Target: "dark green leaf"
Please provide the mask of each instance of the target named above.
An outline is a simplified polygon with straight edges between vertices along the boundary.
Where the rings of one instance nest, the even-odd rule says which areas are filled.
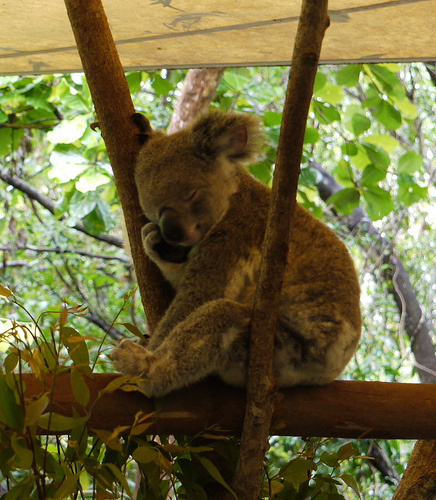
[[[377,120],[385,126],[389,130],[395,130],[400,127],[402,123],[402,119],[401,114],[392,104],[380,98],[377,103],[374,107],[373,113]]]
[[[312,100],[312,104],[315,114],[317,118],[321,124],[330,124],[336,121],[340,121],[340,115],[338,110],[334,107],[316,100]]]
[[[367,207],[367,211],[369,216],[371,220],[379,220],[390,213],[394,209],[394,205],[391,196],[388,192],[377,186],[364,186],[362,189],[362,195],[366,203]]]
[[[16,401],[14,392],[7,382],[7,378],[13,377],[12,374],[5,376],[0,370],[0,421],[16,431],[21,432],[23,431],[24,423],[24,409]]]
[[[361,186],[378,184],[378,183],[386,178],[387,172],[383,169],[371,163],[366,167],[363,172],[359,182]]]
[[[345,215],[350,215],[353,211],[360,203],[360,195],[357,189],[353,188],[346,188],[339,191],[328,198],[326,202],[328,204],[332,204],[337,211]]]
[[[422,187],[416,183],[412,176],[401,174],[398,178],[398,200],[406,206],[409,206],[417,202],[425,197],[427,193],[427,187]]]

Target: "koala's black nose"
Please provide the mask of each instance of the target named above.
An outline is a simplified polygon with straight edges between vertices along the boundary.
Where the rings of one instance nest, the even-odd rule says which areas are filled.
[[[175,210],[171,209],[165,209],[162,214],[160,218],[159,224],[162,236],[167,242],[173,244],[177,244],[181,242],[184,238],[184,230],[180,220],[179,216]]]

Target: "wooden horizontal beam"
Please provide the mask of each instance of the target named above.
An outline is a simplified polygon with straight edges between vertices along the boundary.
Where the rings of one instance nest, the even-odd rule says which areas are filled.
[[[409,439],[436,439],[436,384],[410,384],[371,382],[337,381],[322,387],[297,387],[278,391],[276,400],[271,435],[279,435],[357,438]],[[150,417],[151,425],[146,433],[195,435],[215,425],[232,435],[241,433],[245,404],[245,390],[228,386],[215,379],[210,379],[175,392],[158,401],[146,397],[140,393],[117,390],[99,397],[99,393],[111,382],[120,376],[113,374],[95,374],[93,380],[86,379],[90,392],[90,405],[94,404],[88,425],[92,429],[112,430],[118,426],[130,426],[138,412],[155,413]],[[74,410],[84,415],[84,410],[74,399],[69,374],[57,375],[53,385],[53,411],[71,417]],[[26,397],[33,397],[51,388],[51,378],[47,375],[42,383],[32,375],[26,373],[23,377]]]

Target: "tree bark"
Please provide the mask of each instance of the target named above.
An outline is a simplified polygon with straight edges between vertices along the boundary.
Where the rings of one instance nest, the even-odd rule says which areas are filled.
[[[418,441],[415,446],[410,458],[408,466],[399,485],[394,493],[393,500],[434,500],[436,497],[436,441]]]
[[[217,87],[224,71],[224,68],[205,68],[201,69],[190,69],[186,75],[181,93],[178,99],[171,118],[167,133],[171,134],[176,132],[185,126],[198,115],[207,110],[214,96]]]
[[[296,203],[296,196],[306,122],[324,34],[329,24],[327,12],[327,0],[303,0],[296,37],[279,138],[270,207],[265,238],[262,253],[260,276],[256,291],[251,327],[247,381],[247,395],[246,412],[237,469],[233,482],[233,487],[240,500],[255,500],[259,495],[264,458],[268,445],[268,439],[274,404],[275,384],[272,367],[274,341],[280,296],[287,256],[292,213]]]
[[[102,5],[100,0],[64,0],[96,111],[98,122],[112,167],[115,181],[123,211],[139,288],[146,316],[151,330],[158,323],[172,298],[171,290],[156,267],[146,256],[142,246],[141,229],[146,222],[139,203],[134,177],[134,162],[140,146],[136,138],[136,131],[131,121],[134,110],[127,83]]]

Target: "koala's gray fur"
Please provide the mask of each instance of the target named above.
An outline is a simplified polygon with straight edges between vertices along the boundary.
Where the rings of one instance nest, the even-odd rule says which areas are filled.
[[[248,115],[212,111],[192,125],[170,136],[152,130],[147,119],[134,114],[144,144],[138,157],[135,175],[141,206],[150,223],[145,226],[142,233],[145,250],[175,290],[175,298],[145,347],[127,340],[111,352],[115,368],[123,373],[142,376],[144,391],[151,396],[162,395],[214,373],[227,383],[240,386],[245,385],[249,324],[258,275],[271,191],[251,176],[242,164],[252,160],[258,148],[259,128],[257,119]],[[335,379],[345,367],[354,352],[360,336],[361,320],[359,301],[360,292],[354,267],[346,247],[330,229],[297,204],[292,223],[288,261],[283,287],[275,342],[274,371],[279,386],[302,384],[324,384]]]

